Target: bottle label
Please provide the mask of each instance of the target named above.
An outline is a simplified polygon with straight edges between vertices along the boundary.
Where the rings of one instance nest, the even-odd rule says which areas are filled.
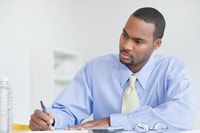
[[[12,124],[12,93],[8,84],[8,82],[0,82],[0,133],[10,133]]]

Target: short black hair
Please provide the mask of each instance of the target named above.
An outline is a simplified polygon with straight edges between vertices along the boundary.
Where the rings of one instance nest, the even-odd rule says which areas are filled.
[[[166,23],[164,17],[157,9],[150,7],[143,7],[145,8],[141,8],[135,11],[132,15],[134,17],[136,17],[146,22],[146,23],[150,23],[154,24],[155,27],[154,32],[154,39],[161,39],[163,37]]]

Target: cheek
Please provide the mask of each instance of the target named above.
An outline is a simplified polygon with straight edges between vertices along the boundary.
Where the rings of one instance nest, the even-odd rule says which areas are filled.
[[[143,46],[136,46],[134,47],[133,48],[133,53],[134,53],[139,56],[140,55],[144,55],[142,54],[146,53],[147,49]]]
[[[151,55],[153,51],[153,48],[148,48],[147,50],[146,48],[144,52],[143,50],[143,57],[144,59],[148,59]]]
[[[135,56],[139,57],[138,58],[138,59],[142,59],[147,57],[151,55],[152,51],[152,48],[147,47],[143,46],[142,46],[138,48],[135,48],[134,50]]]

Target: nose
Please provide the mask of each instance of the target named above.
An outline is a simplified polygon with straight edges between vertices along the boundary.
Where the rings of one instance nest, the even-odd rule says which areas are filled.
[[[124,49],[128,50],[132,50],[132,45],[133,45],[130,39],[126,39],[128,40],[124,41],[123,45]]]

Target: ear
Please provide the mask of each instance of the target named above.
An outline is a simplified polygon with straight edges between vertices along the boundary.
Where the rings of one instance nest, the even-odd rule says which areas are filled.
[[[161,45],[162,39],[156,39],[154,42],[154,50],[158,49]]]

